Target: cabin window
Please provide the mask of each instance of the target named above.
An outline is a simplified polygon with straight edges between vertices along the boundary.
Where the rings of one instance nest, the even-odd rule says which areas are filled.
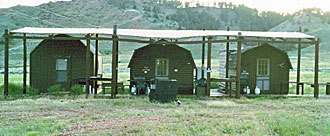
[[[269,76],[269,67],[270,69],[269,64],[269,59],[265,58],[263,59],[257,59],[257,76]]]
[[[66,82],[67,80],[67,64],[68,60],[66,59],[57,59],[56,62],[56,81],[59,82]]]
[[[256,85],[262,90],[268,90],[270,89],[269,85],[270,87],[269,83],[269,79],[263,80],[261,80],[257,79],[257,84]]]
[[[168,66],[169,62],[168,64],[168,59],[156,59],[156,76],[168,76],[168,68],[169,68]]]

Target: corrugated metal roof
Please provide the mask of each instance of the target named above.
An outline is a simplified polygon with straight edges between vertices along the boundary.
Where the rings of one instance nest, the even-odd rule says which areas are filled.
[[[117,35],[120,36],[144,37],[149,38],[168,38],[173,39],[188,38],[208,36],[238,36],[238,33],[241,33],[241,36],[246,37],[254,37],[275,38],[316,38],[313,36],[302,33],[296,32],[267,32],[245,31],[235,31],[213,30],[208,30],[202,31],[204,30],[158,30],[136,29],[117,29]],[[42,28],[26,27],[11,31],[11,33],[16,33],[39,34],[100,34],[113,35],[113,28]]]

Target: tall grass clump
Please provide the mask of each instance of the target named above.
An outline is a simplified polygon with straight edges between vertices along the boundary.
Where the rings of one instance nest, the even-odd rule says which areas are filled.
[[[218,89],[219,87],[219,83],[215,82],[211,82],[211,89]]]
[[[23,85],[19,84],[9,83],[8,86],[8,95],[18,95],[23,94]],[[1,84],[0,89],[1,94],[4,94],[4,85],[2,85]]]
[[[269,127],[274,135],[288,135],[292,136],[305,135],[328,135],[330,131],[329,128],[330,123],[328,122],[329,120],[328,118],[320,119],[316,119],[320,117],[314,117],[312,113],[308,116],[307,116],[303,114],[295,112],[276,112],[278,113],[269,114],[265,115],[264,113],[261,117]]]
[[[78,95],[83,94],[83,87],[81,85],[77,84],[73,86],[72,85],[70,94],[73,95]]]
[[[54,95],[61,95],[61,91],[62,92],[66,90],[59,84],[55,84],[57,85],[54,85],[50,87],[47,89],[49,94]]]
[[[23,85],[21,84],[9,83],[8,86],[8,95],[22,95],[23,93]],[[26,90],[27,94],[32,95],[37,95],[39,94],[39,90],[29,86],[26,86]],[[0,94],[4,94],[4,85],[1,85],[0,88]]]

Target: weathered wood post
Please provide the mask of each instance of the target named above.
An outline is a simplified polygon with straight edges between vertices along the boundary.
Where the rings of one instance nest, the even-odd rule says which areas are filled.
[[[211,76],[211,57],[212,43],[211,44],[212,40],[212,37],[208,37],[208,45],[207,60],[207,84],[206,91],[207,89],[206,95],[209,96],[210,96],[211,86],[211,80],[210,82]]]
[[[202,47],[202,60],[201,64],[202,62],[201,69],[201,78],[204,78],[205,71],[204,67],[205,69],[205,39],[207,38],[203,37],[202,38],[202,42],[203,40]]]
[[[230,50],[230,45],[229,41],[227,41],[226,44],[226,62],[225,66],[226,64],[226,69],[225,78],[229,78],[229,64]],[[228,82],[225,82],[225,89],[227,93],[228,91]],[[227,31],[230,31],[230,27],[227,27]],[[227,40],[231,40],[230,39],[230,38],[231,37],[227,36]]]
[[[201,69],[201,78],[204,78],[205,72],[205,44],[206,38],[204,35],[202,38],[203,43],[202,44],[202,60],[201,64],[202,62]],[[205,28],[202,30],[205,31]]]
[[[24,32],[23,37],[24,37],[23,40],[23,54],[24,58],[23,62],[24,60],[23,65],[23,94],[26,94],[26,90],[27,74],[27,42],[26,35]]]
[[[301,94],[304,95],[304,83],[302,83],[302,89]]]
[[[240,98],[240,83],[241,67],[241,44],[243,37],[242,39],[242,34],[240,31],[238,34],[237,50],[237,58],[236,62],[237,60],[236,67],[236,96],[235,94],[236,98]]]
[[[111,94],[111,98],[115,98],[115,97],[117,90],[117,86],[118,70],[117,72],[118,68],[118,42],[117,29],[117,25],[114,25],[113,31],[113,35],[112,39],[113,37],[112,53],[112,83]]]
[[[8,96],[8,87],[9,71],[9,35],[8,31],[9,32],[7,28],[5,31],[5,58],[4,56],[5,68],[4,83],[4,95],[7,96]]]
[[[229,82],[229,96],[232,97],[232,82]]]
[[[88,97],[90,88],[89,85],[90,87],[90,80],[89,82],[90,75],[90,71],[91,65],[90,61],[91,63],[90,56],[90,34],[88,34],[84,37],[86,37],[86,45],[87,43],[86,52],[86,69],[85,67],[86,71],[86,78],[85,76],[86,80],[86,91],[85,89],[86,93],[86,97]]]
[[[326,95],[330,95],[330,82],[327,82],[326,85]]]
[[[319,97],[319,83],[318,78],[319,74],[318,76],[319,72],[318,74],[319,70],[319,48],[320,38],[317,38],[317,40],[315,46],[315,60],[314,75],[314,97],[317,98]]]
[[[296,81],[297,81],[296,91],[296,95],[299,95],[300,85],[300,73],[301,59],[301,40],[299,37],[298,41],[299,39],[298,48],[298,56],[297,60],[298,58],[297,63],[297,77]],[[301,32],[301,25],[299,28],[299,32]]]
[[[99,61],[98,63],[98,57],[99,53],[98,55],[99,49],[98,50],[99,42],[97,38],[98,38],[98,34],[96,34],[95,47],[95,52],[94,65],[95,63],[94,70],[94,76],[98,77],[96,76],[98,75],[98,71],[99,65],[98,67],[99,63],[98,65]],[[97,86],[97,81],[96,81],[93,83],[95,88],[94,94],[97,94],[97,90],[98,84]]]

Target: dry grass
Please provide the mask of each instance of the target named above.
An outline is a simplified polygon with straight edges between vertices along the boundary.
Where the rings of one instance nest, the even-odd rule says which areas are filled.
[[[182,101],[182,105],[178,105],[174,102],[165,104],[155,103],[150,103],[147,97],[125,97],[117,99],[95,99],[73,98],[69,96],[60,97],[52,96],[45,96],[37,98],[30,98],[5,100],[1,97],[0,106],[0,134],[3,135],[330,135],[330,118],[329,120],[330,110],[329,99],[298,98],[276,97],[265,97],[234,99],[220,99],[206,98],[201,99],[194,97],[178,97]]]

